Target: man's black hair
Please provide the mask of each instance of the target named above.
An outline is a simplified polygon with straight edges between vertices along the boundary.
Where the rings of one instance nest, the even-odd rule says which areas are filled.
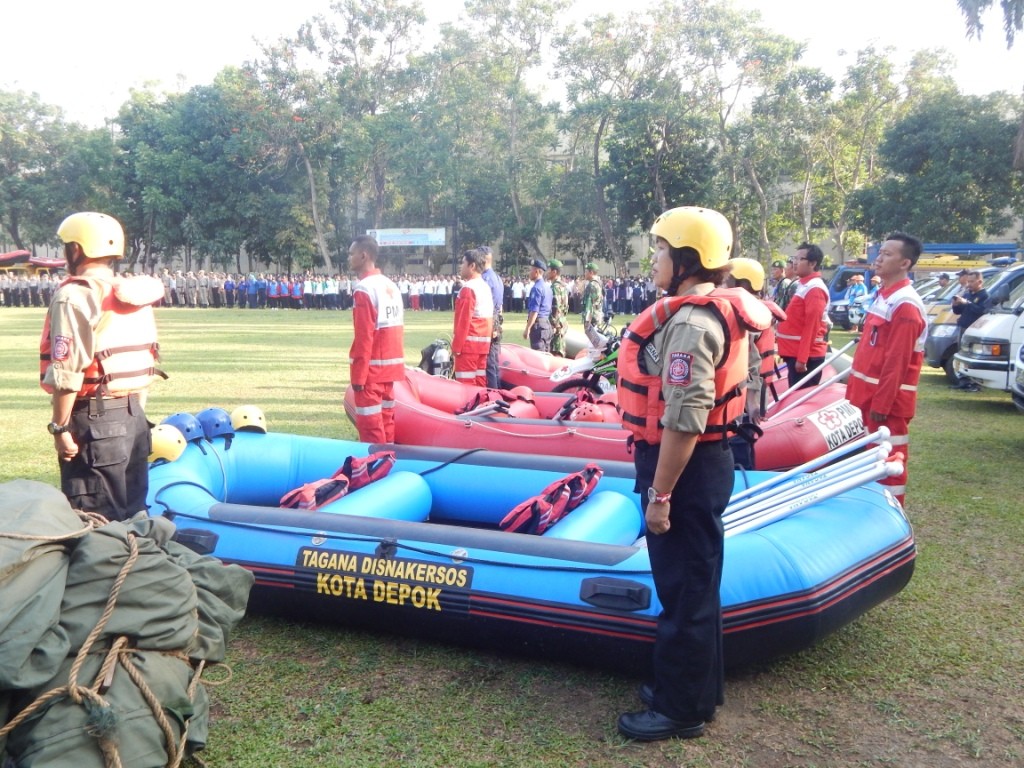
[[[901,253],[902,257],[911,260],[911,269],[915,266],[923,250],[922,242],[914,237],[905,233],[897,231],[892,233],[887,236],[886,240],[898,241],[902,244],[901,249]]]
[[[814,265],[814,271],[820,270],[824,260],[824,253],[818,245],[805,242],[798,246],[797,251],[806,251],[805,258]]]

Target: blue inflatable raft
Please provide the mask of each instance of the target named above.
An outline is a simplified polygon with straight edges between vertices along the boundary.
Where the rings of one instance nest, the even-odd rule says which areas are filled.
[[[329,621],[621,668],[639,668],[648,663],[659,609],[643,537],[643,521],[629,463],[600,462],[605,473],[589,499],[541,535],[504,532],[496,525],[510,509],[583,464],[579,459],[393,446],[398,458],[390,474],[314,512],[277,507],[280,497],[305,483],[332,475],[349,456],[365,456],[382,446],[284,434],[239,433],[229,441],[222,437],[190,443],[178,460],[151,466],[149,512],[172,517],[183,542],[254,571],[257,580],[250,607],[316,621]],[[899,505],[878,484],[871,483],[726,539],[722,592],[726,663],[733,667],[804,649],[900,591],[911,578],[915,555],[913,532]],[[737,493],[770,473],[737,474]]]

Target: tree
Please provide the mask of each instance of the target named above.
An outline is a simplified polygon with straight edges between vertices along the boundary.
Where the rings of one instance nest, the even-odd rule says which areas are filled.
[[[582,32],[571,27],[555,39],[559,69],[566,81],[567,113],[563,122],[568,152],[587,156],[592,176],[593,211],[602,237],[601,253],[613,261],[617,273],[624,273],[626,268],[625,241],[635,222],[619,215],[609,200],[609,188],[614,182],[614,174],[609,172],[605,141],[617,128],[620,119],[638,102],[655,102],[671,88],[673,80],[668,76],[671,54],[670,43],[661,36],[662,27],[634,13],[623,19],[608,14],[585,19]]]
[[[1014,212],[1019,216],[1024,209],[1021,177],[999,159],[1012,143],[1015,131],[1015,116],[1021,108],[1021,100],[1000,93],[980,98],[952,93],[938,93],[920,103],[887,131],[878,155],[888,174],[875,186],[861,190],[855,196],[860,223],[876,238],[896,229],[910,231],[927,241],[974,241],[984,234],[1002,232],[1010,226]]]
[[[1024,29],[1024,0],[999,0],[1003,13],[1003,26],[1007,47],[1012,49],[1016,34]],[[994,0],[956,0],[966,19],[968,36],[974,36],[980,39],[983,30],[982,15],[994,4]],[[1024,170],[1024,114],[1022,114],[1020,125],[1015,142],[1013,165],[1017,170]]]

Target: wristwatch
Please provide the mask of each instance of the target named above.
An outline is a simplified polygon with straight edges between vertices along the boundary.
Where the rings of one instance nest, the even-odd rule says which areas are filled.
[[[648,488],[648,499],[649,503],[668,503],[671,498],[671,492],[663,494],[658,493],[653,486]]]
[[[47,430],[51,435],[55,435],[65,433],[70,431],[71,429],[70,425],[60,425],[55,422],[51,421],[47,426]]]

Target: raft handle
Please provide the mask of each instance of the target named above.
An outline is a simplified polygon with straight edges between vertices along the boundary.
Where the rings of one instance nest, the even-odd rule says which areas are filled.
[[[639,611],[649,609],[651,602],[651,591],[649,587],[636,581],[607,577],[595,577],[582,580],[580,591],[580,600],[600,608],[629,611]]]
[[[173,540],[200,555],[209,555],[215,552],[219,539],[219,535],[211,531],[203,529],[193,529],[179,529],[173,537]]]

